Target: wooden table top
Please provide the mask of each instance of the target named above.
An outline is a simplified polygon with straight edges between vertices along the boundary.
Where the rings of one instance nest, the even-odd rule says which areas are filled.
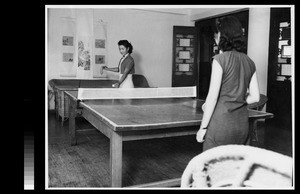
[[[203,114],[202,107],[204,100],[192,98],[162,98],[156,99],[115,99],[91,100],[79,101],[79,106],[84,108],[96,116],[116,131],[141,130],[158,129],[172,127],[182,127],[200,125],[202,120]],[[260,111],[249,110],[249,118],[261,119],[273,117],[273,114]],[[70,97],[77,101],[77,91],[67,91],[66,94]]]

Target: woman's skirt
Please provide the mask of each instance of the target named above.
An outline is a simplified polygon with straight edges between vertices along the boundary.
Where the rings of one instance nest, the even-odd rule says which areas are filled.
[[[128,74],[125,80],[120,84],[119,88],[134,88],[134,85],[132,79],[132,74]],[[119,78],[120,80],[123,74],[119,74]]]

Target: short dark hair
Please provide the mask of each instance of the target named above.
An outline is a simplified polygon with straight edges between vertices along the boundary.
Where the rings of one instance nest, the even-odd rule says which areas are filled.
[[[130,53],[131,55],[133,48],[133,47],[130,42],[129,42],[126,40],[120,40],[118,43],[119,46],[122,45],[127,48],[129,48],[128,53]]]
[[[216,20],[216,26],[219,33],[220,31],[220,36],[219,47],[223,52],[228,51],[230,51],[234,49],[240,52],[245,52],[246,50],[246,40],[243,33],[243,29],[241,24],[239,20],[235,17],[233,16],[226,16]]]

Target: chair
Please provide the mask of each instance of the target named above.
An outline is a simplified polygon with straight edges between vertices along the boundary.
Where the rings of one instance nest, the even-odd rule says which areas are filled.
[[[193,187],[198,188],[221,187],[235,187],[239,188],[241,187],[264,188],[290,188],[294,185],[292,183],[293,177],[292,173],[293,167],[292,158],[288,156],[265,149],[243,145],[223,145],[208,150],[196,156],[189,162],[182,175],[181,180],[181,188],[189,188]]]
[[[253,103],[248,105],[248,108],[251,109],[257,110],[261,111],[264,107],[268,100],[268,97],[266,95],[260,94],[260,98],[259,102]]]
[[[251,109],[255,110],[262,111],[262,110],[267,102],[268,101],[268,97],[266,95],[260,94],[260,98],[259,102],[253,103],[248,105],[248,108]],[[258,146],[260,144],[259,141],[257,133],[257,121],[255,121],[253,129],[251,132],[251,143],[252,141],[257,143]]]
[[[135,88],[149,88],[149,85],[147,80],[143,75],[139,74],[134,74],[132,75],[133,83]]]
[[[54,96],[54,91],[52,89],[48,88],[48,109],[50,109],[50,107],[51,101]]]

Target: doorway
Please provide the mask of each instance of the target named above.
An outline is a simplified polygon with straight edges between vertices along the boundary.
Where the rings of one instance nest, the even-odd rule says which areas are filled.
[[[244,9],[233,12],[220,15],[199,20],[195,22],[195,25],[197,30],[197,34],[198,46],[197,44],[198,51],[197,55],[198,77],[198,88],[197,92],[198,92],[197,96],[201,99],[205,99],[208,93],[210,81],[212,57],[220,52],[215,42],[214,35],[217,31],[215,24],[216,20],[224,16],[228,16],[230,15],[235,17],[239,19],[242,25],[246,39],[247,39],[248,35],[248,31],[249,9]],[[246,53],[247,55],[247,50]]]

